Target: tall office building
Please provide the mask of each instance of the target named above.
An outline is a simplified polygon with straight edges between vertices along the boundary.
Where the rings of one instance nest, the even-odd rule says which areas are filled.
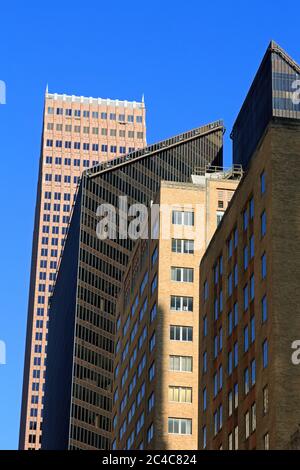
[[[115,305],[129,257],[136,242],[130,238],[124,239],[117,233],[115,238],[99,239],[96,232],[99,216],[98,208],[107,203],[118,208],[119,196],[127,196],[129,206],[137,202],[149,206],[159,188],[161,180],[188,182],[195,168],[210,165],[222,165],[223,126],[221,122],[215,122],[180,135],[88,170],[83,173],[53,295],[51,299],[47,361],[47,368],[42,448],[49,449],[108,449],[111,443],[112,389],[115,335]]]
[[[247,170],[201,262],[200,316],[199,393],[199,449],[278,449],[299,448],[299,433],[300,413],[298,401],[300,384],[299,345],[300,317],[300,295],[299,291],[300,271],[300,185],[300,104],[295,102],[293,95],[295,77],[300,76],[300,67],[280,49],[271,44],[235,124],[233,136],[235,140],[234,148],[239,158],[244,156]],[[272,88],[275,95],[275,110],[271,102],[260,103],[265,89]],[[253,122],[254,110],[259,110],[254,133],[246,129],[246,123]],[[249,147],[240,146],[247,133]],[[271,76],[269,66],[271,62],[273,68]],[[269,115],[268,123],[263,119]]]
[[[143,102],[136,102],[89,98],[55,94],[51,94],[46,91],[43,124],[33,241],[26,345],[20,435],[19,445],[20,449],[40,449],[43,405],[45,365],[47,341],[47,322],[48,296],[52,291],[59,259],[68,225],[78,181],[84,169],[145,146],[146,142],[145,107]]]
[[[192,176],[192,183],[163,182],[154,203],[160,206],[160,214],[155,213],[152,222],[152,239],[140,239],[131,256],[125,275],[116,310],[116,352],[114,367],[112,449],[160,449],[181,450],[198,448],[198,391],[199,387],[198,366],[199,342],[199,262],[235,191],[242,173],[238,171],[222,171],[212,168],[210,173]]]

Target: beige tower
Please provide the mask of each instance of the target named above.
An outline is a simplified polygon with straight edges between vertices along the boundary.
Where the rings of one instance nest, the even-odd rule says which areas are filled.
[[[132,254],[117,307],[119,314],[116,349],[113,420],[113,449],[198,449],[198,418],[199,290],[199,264],[202,256],[237,187],[241,173],[225,172],[215,168],[215,172],[192,176],[193,183],[162,182],[156,201],[160,206],[159,225],[152,221],[153,235],[158,234],[157,239],[140,240]]]
[[[83,170],[94,165],[131,152],[146,145],[145,102],[135,102],[52,94],[46,90],[40,163],[33,240],[26,346],[21,419],[19,447],[23,449],[40,449],[43,406],[43,395],[47,340],[47,309],[48,297],[55,281],[55,275],[68,225],[78,181]]]

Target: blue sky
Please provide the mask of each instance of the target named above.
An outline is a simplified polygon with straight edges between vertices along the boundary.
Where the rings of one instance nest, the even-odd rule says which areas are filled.
[[[0,245],[2,247],[0,277],[0,340],[5,340],[7,347],[7,366],[0,365],[0,449],[13,449],[17,447],[19,423],[31,247],[42,119],[43,97],[47,82],[51,92],[135,100],[140,100],[144,92],[147,109],[147,141],[151,143],[222,117],[227,128],[225,139],[225,162],[229,164],[231,148],[229,136],[233,121],[270,39],[275,40],[300,63],[300,47],[295,3],[278,1],[226,1],[202,2],[195,0],[184,2],[166,0],[122,1],[107,2],[95,1],[83,2],[84,7],[68,1],[53,1],[43,5],[30,1],[21,3],[2,2],[0,36],[0,79],[7,83],[7,105],[0,105],[1,207]]]

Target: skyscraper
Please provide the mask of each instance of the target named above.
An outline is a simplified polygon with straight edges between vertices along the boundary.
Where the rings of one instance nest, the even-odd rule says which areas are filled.
[[[181,450],[198,448],[198,396],[199,382],[198,370],[199,338],[199,264],[204,251],[229,204],[242,175],[241,171],[223,171],[218,168],[210,172],[192,176],[191,183],[162,182],[159,192],[154,202],[160,206],[160,212],[152,224],[156,238],[142,239],[136,244],[125,273],[116,311],[116,352],[114,367],[112,449],[140,449]]]
[[[83,170],[145,146],[146,140],[145,107],[143,102],[135,102],[52,94],[47,91],[45,97],[43,123],[33,241],[26,344],[21,419],[19,447],[23,449],[39,449],[41,434],[47,337],[47,322],[48,297],[52,290],[60,256],[71,213],[78,182]]]
[[[300,269],[300,208],[300,104],[295,102],[293,95],[295,78],[300,75],[300,68],[282,49],[271,43],[234,126],[234,154],[248,169],[234,195],[232,201],[202,259],[200,269],[200,318],[208,318],[206,329],[200,319],[199,380],[199,448],[232,450],[273,449],[299,449],[299,430],[300,416],[298,400],[300,385],[299,347],[300,315],[300,296],[299,291]],[[264,101],[264,90],[272,90],[274,101]]]
[[[118,207],[119,196],[127,196],[129,205],[140,203],[149,206],[159,188],[161,180],[189,182],[195,168],[222,164],[223,124],[219,121],[185,133],[85,171],[81,181],[53,295],[51,299],[45,402],[42,449],[109,449],[111,438],[112,386],[115,336],[115,313],[116,301],[130,254],[136,242],[129,238],[123,240],[120,236],[103,240],[98,238],[96,228],[99,221],[98,209],[103,203]]]

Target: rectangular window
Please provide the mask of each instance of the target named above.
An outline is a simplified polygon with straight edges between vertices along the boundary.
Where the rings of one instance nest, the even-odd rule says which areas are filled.
[[[244,248],[243,253],[244,265],[244,269],[245,271],[248,267],[248,248],[247,244]]]
[[[248,410],[245,415],[245,438],[248,439],[250,434],[250,415]]]
[[[254,402],[251,407],[251,432],[254,432],[256,429],[256,403]]]
[[[192,357],[188,356],[170,356],[170,371],[187,372],[192,372]]]
[[[177,296],[172,295],[171,297],[170,304],[170,308],[171,310],[180,311],[192,312],[193,310],[193,297]]]
[[[190,419],[176,418],[168,418],[168,433],[172,434],[176,434],[191,435],[192,433],[192,420]]]
[[[262,195],[264,194],[266,190],[266,186],[265,171],[263,171],[260,176],[261,193]]]
[[[250,300],[252,301],[254,299],[255,289],[254,274],[253,274],[250,279]]]
[[[248,286],[247,283],[243,290],[244,302],[244,310],[245,312],[248,308],[249,303],[248,294]]]
[[[266,258],[266,253],[264,253],[261,258],[261,273],[262,279],[265,279],[267,271]]]
[[[262,313],[262,323],[266,322],[267,320],[267,299],[266,294],[262,299],[261,303]]]
[[[249,240],[250,246],[250,259],[252,259],[253,258],[255,253],[254,244],[254,236],[253,234],[250,238],[250,242]]]
[[[194,240],[174,239],[172,239],[172,252],[178,253],[189,254],[193,254],[194,252]]]
[[[268,365],[268,343],[267,339],[263,342],[262,346],[263,362],[263,368],[266,368]]]
[[[191,327],[182,326],[170,325],[170,340],[176,341],[180,341],[185,342],[185,341],[189,342],[193,341],[193,328]]]
[[[268,388],[266,385],[263,389],[263,413],[264,415],[268,413]]]
[[[233,412],[233,395],[231,390],[228,395],[228,416],[231,416]]]
[[[261,216],[261,235],[262,237],[265,236],[266,232],[266,213],[264,210]]]
[[[243,212],[243,227],[244,231],[247,229],[248,225],[248,212],[246,208]]]
[[[251,362],[250,368],[251,370],[251,386],[254,386],[256,382],[256,362],[254,358]]]
[[[249,330],[247,325],[244,329],[244,352],[247,352],[249,347]]]
[[[249,392],[250,387],[249,386],[249,371],[247,367],[244,371],[244,392],[246,396]]]
[[[254,217],[254,198],[252,197],[249,202],[249,211],[250,219],[253,219]]]
[[[172,213],[172,224],[179,225],[193,226],[194,224],[194,212],[192,211],[179,211],[173,210]]]
[[[171,267],[171,279],[172,281],[181,282],[193,282],[194,275],[194,271],[193,268],[187,268]]]
[[[187,387],[169,386],[169,401],[173,402],[188,403],[192,403],[192,389],[191,387]]]

